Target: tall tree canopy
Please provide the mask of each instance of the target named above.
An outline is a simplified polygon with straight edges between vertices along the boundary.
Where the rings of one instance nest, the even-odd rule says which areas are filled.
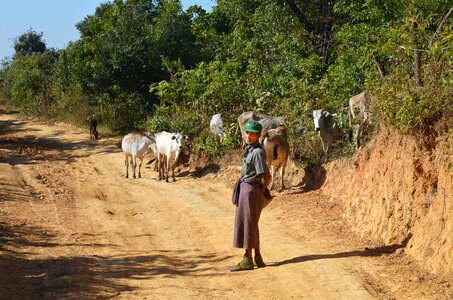
[[[32,29],[30,29],[26,32],[15,39],[14,44],[15,55],[18,56],[29,55],[35,53],[43,53],[46,49],[46,45],[42,38],[44,33],[38,33]]]

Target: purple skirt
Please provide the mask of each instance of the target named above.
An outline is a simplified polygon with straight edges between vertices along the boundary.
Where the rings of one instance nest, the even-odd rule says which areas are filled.
[[[258,224],[262,208],[262,199],[263,195],[258,183],[251,183],[241,182],[240,185],[239,198],[238,205],[236,209],[234,228],[234,234],[233,247],[238,248],[256,248],[260,245]]]

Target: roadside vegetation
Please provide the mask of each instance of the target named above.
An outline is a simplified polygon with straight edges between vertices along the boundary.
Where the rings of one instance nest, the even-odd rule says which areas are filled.
[[[249,110],[287,118],[293,159],[302,164],[317,164],[323,162],[321,143],[313,129],[312,120],[305,115],[314,109],[323,109],[336,114],[338,123],[345,136],[333,146],[332,159],[353,153],[355,146],[346,138],[349,128],[347,102],[350,97],[366,90],[372,92],[374,127],[366,132],[365,139],[369,139],[382,123],[395,127],[405,134],[436,136],[448,132],[452,135],[453,93],[452,65],[453,49],[453,29],[451,0],[413,0],[402,1],[284,0],[279,1],[237,0],[220,0],[210,13],[195,5],[184,12],[179,1],[114,0],[100,5],[93,14],[76,23],[81,38],[64,49],[48,49],[45,43],[45,33],[39,33],[31,29],[16,38],[13,57],[3,58],[0,73],[0,96],[2,102],[15,105],[25,114],[82,125],[89,119],[96,118],[104,132],[124,132],[143,129],[154,131],[181,131],[192,139],[194,154],[204,153],[213,158],[222,156],[226,151],[239,147],[240,140],[235,119],[244,111]],[[221,112],[228,136],[222,143],[209,133],[209,121],[212,115]]]

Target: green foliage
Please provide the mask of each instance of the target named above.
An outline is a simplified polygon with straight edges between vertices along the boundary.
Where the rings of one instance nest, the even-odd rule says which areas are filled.
[[[219,139],[216,137],[212,135],[207,135],[203,136],[203,135],[194,140],[193,147],[193,154],[195,155],[199,155],[200,153],[204,153],[209,157],[213,159],[218,158],[222,156],[226,153],[225,150],[226,150],[222,145]]]
[[[15,56],[21,56],[30,55],[34,53],[41,53],[46,51],[46,44],[42,39],[43,33],[38,33],[32,29],[29,29],[27,32],[17,37],[14,42]]]
[[[437,3],[412,1],[413,6],[408,9],[407,14],[403,19],[403,25],[400,33],[402,46],[395,54],[398,64],[392,73],[380,84],[376,86],[376,96],[379,100],[376,104],[379,113],[391,124],[405,133],[427,132],[439,128],[436,124],[444,117],[447,128],[451,126],[451,108],[453,107],[451,69],[451,56],[453,45],[451,37],[451,24],[438,28],[440,21],[439,16],[443,17],[449,6],[441,1]],[[438,39],[434,34],[436,29],[441,29]],[[420,70],[418,76],[415,70],[417,65]],[[441,134],[445,132],[437,132]]]
[[[230,150],[235,149],[241,146],[241,138],[236,123],[232,123],[225,126],[226,137],[221,141],[218,137],[211,134],[207,128],[203,130],[201,134],[194,139],[193,146],[193,154],[198,155],[202,153],[213,159],[218,158],[226,154]]]
[[[239,131],[238,125],[235,121],[234,123],[230,123],[225,125],[225,130],[226,136],[222,142],[222,145],[227,149],[225,150],[235,149],[241,146],[242,140],[242,139],[241,135]]]
[[[151,32],[152,39],[155,45],[157,52],[171,60],[180,60],[185,65],[191,67],[195,65],[199,60],[201,50],[195,42],[195,37],[192,31],[190,19],[190,14],[183,12],[179,2],[167,1],[160,1],[158,7],[158,14],[153,22],[153,28]]]
[[[148,118],[143,125],[143,127],[147,128],[148,130],[152,132],[171,131],[172,126],[171,113],[171,108],[169,107],[161,106],[156,108],[154,115]]]
[[[325,109],[337,115],[338,126],[344,135],[333,145],[329,160],[354,153],[354,146],[346,140],[349,124],[346,104],[351,96],[368,89],[373,95],[373,119],[387,122],[407,133],[451,128],[452,98],[451,58],[453,54],[451,17],[442,21],[451,7],[449,1],[396,0],[384,1],[377,0],[341,1],[313,0],[304,2],[302,13],[305,20],[286,4],[290,1],[219,0],[210,14],[197,5],[183,11],[179,1],[116,0],[99,5],[94,15],[88,16],[76,25],[82,37],[59,52],[46,50],[42,35],[30,30],[16,40],[16,56],[9,61],[3,61],[0,71],[0,95],[28,113],[83,124],[89,118],[96,118],[103,125],[115,130],[145,129],[155,131],[183,132],[191,138],[195,154],[203,152],[213,158],[223,155],[226,151],[240,147],[241,141],[236,122],[242,112],[251,110],[285,118],[289,132],[292,157],[302,164],[319,164],[325,161],[320,139],[313,129],[313,120],[306,115],[313,109]],[[222,143],[209,132],[209,120],[214,113],[222,113],[227,135]],[[372,138],[376,126],[366,129],[364,141]],[[299,9],[302,1],[292,1]]]
[[[99,115],[102,122],[114,130],[134,130],[139,129],[142,122],[146,115],[146,110],[140,105],[144,102],[142,94],[137,93],[133,93],[122,91],[118,86],[113,96],[106,94],[101,98],[99,100],[99,104],[100,110]]]
[[[32,115],[41,115],[48,116],[51,112],[50,108],[54,100],[51,87],[51,78],[52,66],[58,55],[52,52],[48,52],[38,53],[40,52],[29,55],[16,57],[9,71],[11,85],[10,87],[12,103],[19,107],[26,113]]]
[[[8,58],[4,58],[1,62],[0,73],[0,97],[5,103],[9,104],[11,97],[12,92],[11,90],[13,82],[12,70],[11,68],[12,60]]]
[[[395,74],[389,77],[379,88],[376,93],[380,100],[377,103],[377,109],[391,124],[405,133],[413,133],[417,131],[425,131],[430,128],[433,128],[436,123],[444,113],[453,107],[453,102],[451,92],[451,83],[450,85],[433,80],[428,81],[422,86],[417,86],[413,79],[407,76]]]
[[[89,102],[88,97],[80,85],[70,85],[62,92],[57,96],[55,96],[55,100],[52,107],[53,114],[53,118],[69,123],[74,124],[81,126],[86,126],[87,119],[91,117],[95,118],[99,120],[99,116],[94,113],[94,108],[89,106]]]

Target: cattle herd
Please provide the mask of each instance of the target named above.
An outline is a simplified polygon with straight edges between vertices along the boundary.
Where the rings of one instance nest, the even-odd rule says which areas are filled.
[[[174,173],[180,154],[188,138],[180,133],[172,133],[163,131],[158,133],[129,133],[122,139],[122,149],[125,155],[126,177],[129,178],[129,161],[131,166],[134,178],[136,178],[136,168],[138,159],[138,177],[141,178],[141,164],[149,148],[154,153],[156,161],[157,180],[169,181],[169,171],[171,171],[172,182],[176,180]],[[280,171],[281,189],[285,189],[284,176],[289,154],[288,131],[283,117],[275,117],[251,111],[241,113],[237,120],[244,145],[244,133],[242,129],[246,122],[250,120],[255,120],[261,123],[263,127],[259,141],[266,153],[266,161],[272,176],[271,189],[273,189],[276,172]],[[360,147],[360,138],[364,129],[370,122],[370,110],[371,94],[366,91],[350,98],[348,110],[350,128],[356,147]],[[312,111],[308,116],[313,119],[315,131],[319,133],[326,159],[332,143],[341,134],[335,119],[335,115],[322,109]],[[210,132],[222,141],[226,136],[222,118],[220,113],[212,116],[210,123]]]

